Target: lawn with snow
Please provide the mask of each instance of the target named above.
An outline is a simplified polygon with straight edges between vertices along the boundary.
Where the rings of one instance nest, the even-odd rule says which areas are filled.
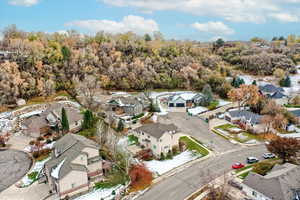
[[[45,159],[41,161],[36,162],[34,165],[34,166],[26,176],[24,176],[18,184],[21,187],[26,187],[30,185],[35,181],[37,180],[30,179],[28,176],[28,174],[30,174],[34,172],[38,172],[38,174],[40,173],[44,166],[44,164],[51,158],[46,158],[48,159]]]
[[[197,115],[206,111],[208,111],[208,108],[200,106],[197,107],[188,109],[188,113],[194,116]]]
[[[218,100],[219,102],[218,107],[224,106],[229,104],[232,103],[232,102],[220,99]]]
[[[197,155],[194,154],[190,151],[186,151],[181,153],[180,154],[173,157],[173,159],[161,161],[155,160],[149,161],[145,161],[144,163],[149,170],[154,173],[156,173],[159,175],[161,175],[169,171],[186,163],[196,159],[199,158],[199,154]]]
[[[112,188],[100,189],[98,189],[93,191],[77,198],[74,200],[110,200],[114,199],[116,193],[117,195],[119,192],[125,186],[119,185]]]

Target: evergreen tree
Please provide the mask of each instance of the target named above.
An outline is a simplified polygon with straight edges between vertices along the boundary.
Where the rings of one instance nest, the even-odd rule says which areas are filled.
[[[66,112],[63,106],[61,113],[62,117],[61,115],[61,120],[62,130],[64,134],[66,132],[69,131],[69,124]]]
[[[272,40],[273,41],[277,41],[279,39],[277,37],[273,37]]]
[[[246,83],[245,82],[244,79],[238,77],[234,77],[231,84],[233,87],[237,88],[241,87],[239,86]]]
[[[256,80],[253,80],[252,85],[257,85],[257,84]]]
[[[280,36],[278,40],[282,40],[281,41],[285,40],[284,36]]]
[[[63,56],[63,60],[68,61],[69,60],[71,56],[71,52],[67,46],[63,46],[61,49],[62,54]]]
[[[147,42],[152,40],[151,36],[149,34],[145,34],[144,39],[146,40],[144,41],[148,41]]]
[[[120,132],[124,130],[124,125],[123,120],[119,120],[117,128],[117,131]]]
[[[212,90],[209,84],[206,84],[203,89],[202,91],[203,97],[203,102],[201,103],[203,107],[204,106],[208,106],[211,102],[212,100],[213,102],[213,95]]]
[[[291,80],[289,76],[284,77],[286,78],[280,80],[279,84],[281,85],[279,86],[286,87],[291,87]]]
[[[94,119],[93,113],[89,110],[86,110],[84,113],[83,121],[82,126],[83,131],[85,129],[89,129],[93,127],[93,123]]]

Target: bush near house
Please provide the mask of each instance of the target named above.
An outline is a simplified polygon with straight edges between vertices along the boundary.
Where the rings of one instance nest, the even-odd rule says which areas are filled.
[[[105,181],[97,182],[94,187],[97,189],[110,188],[119,185],[125,185],[128,180],[128,176],[123,172],[120,170],[116,168],[113,168],[106,177],[106,179]]]
[[[138,144],[138,137],[137,137],[133,135],[129,135],[128,138],[128,139],[130,143],[130,145],[133,145]]]
[[[131,181],[131,191],[137,191],[142,190],[146,188],[151,185],[153,177],[151,172],[143,165],[138,165],[140,164],[132,166],[132,167],[129,172],[129,174]]]
[[[259,174],[263,176],[267,174],[270,170],[271,172],[271,170],[275,164],[276,163],[266,162],[261,162],[257,163],[253,165],[253,169],[252,171]]]
[[[33,180],[33,181],[37,180],[38,172],[36,171],[33,172],[27,175],[29,179]]]

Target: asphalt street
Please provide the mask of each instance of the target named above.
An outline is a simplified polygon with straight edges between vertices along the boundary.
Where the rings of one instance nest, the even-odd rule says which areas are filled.
[[[212,180],[213,178],[221,176],[225,173],[231,170],[231,165],[235,162],[240,162],[245,163],[248,156],[255,156],[261,159],[261,155],[267,151],[264,145],[260,145],[258,146],[246,147],[242,147],[230,151],[224,152],[208,159],[195,164],[188,168],[154,185],[146,192],[141,196],[137,199],[140,200],[182,200]]]
[[[1,192],[22,178],[29,170],[31,166],[32,162],[31,158],[24,152],[16,150],[3,150],[1,151],[0,152],[0,192]]]

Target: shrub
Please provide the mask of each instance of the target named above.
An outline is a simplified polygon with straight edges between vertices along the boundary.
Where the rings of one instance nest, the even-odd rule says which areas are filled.
[[[173,155],[171,151],[169,150],[167,154],[166,159],[172,159],[173,157]]]
[[[40,135],[37,139],[37,141],[43,141],[45,139],[41,136]]]
[[[28,173],[28,178],[35,181],[37,178],[38,173],[39,172],[35,171],[33,172],[29,174]]]
[[[52,143],[52,140],[51,139],[47,139],[46,142],[46,144],[48,144]]]
[[[253,168],[253,172],[257,173],[263,176],[266,175],[273,167],[275,165],[269,162],[261,162],[256,164],[255,164]]]
[[[165,160],[166,159],[164,154],[163,154],[161,151],[160,160]]]
[[[146,188],[150,185],[151,185],[153,177],[152,178],[152,173],[143,165],[135,165],[130,169],[129,174],[131,181],[131,186],[132,190],[138,191],[136,190],[142,190]]]
[[[29,142],[29,146],[30,144],[31,146],[35,144],[35,142],[36,141],[32,140]]]

